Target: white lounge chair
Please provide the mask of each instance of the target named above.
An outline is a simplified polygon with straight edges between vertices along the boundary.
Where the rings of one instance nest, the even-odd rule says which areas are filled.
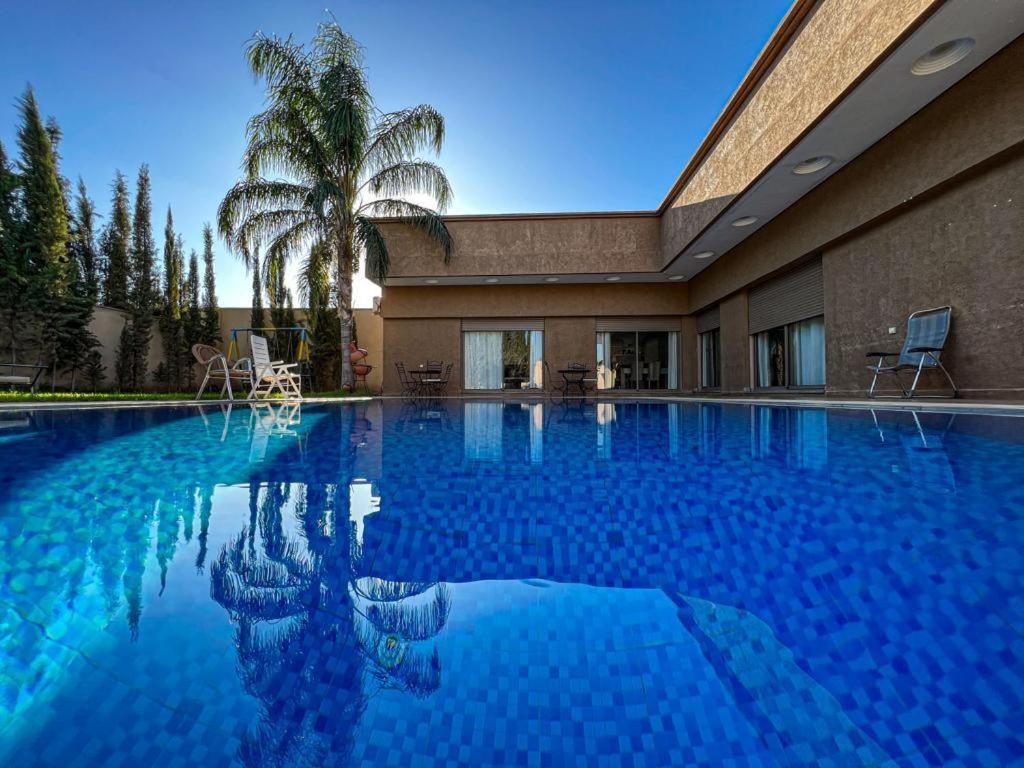
[[[286,398],[293,397],[302,399],[300,375],[290,370],[297,367],[297,363],[286,364],[282,361],[271,361],[266,338],[252,334],[250,341],[253,365],[252,376],[254,382],[248,398],[255,399],[270,397],[276,388]]]

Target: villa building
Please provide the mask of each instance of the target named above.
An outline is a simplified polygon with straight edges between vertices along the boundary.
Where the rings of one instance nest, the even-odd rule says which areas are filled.
[[[657,210],[631,212],[447,216],[455,248],[448,266],[427,239],[401,222],[385,222],[392,267],[382,292],[384,392],[401,390],[395,362],[414,366],[429,358],[454,362],[450,393],[546,388],[571,361],[585,364],[598,390],[735,394],[786,389],[841,395],[863,394],[869,384],[866,351],[900,348],[911,311],[946,305],[953,307],[953,328],[943,359],[966,397],[1024,398],[1024,37],[1024,2],[998,0],[797,0]],[[938,392],[946,382],[937,375],[924,383]]]

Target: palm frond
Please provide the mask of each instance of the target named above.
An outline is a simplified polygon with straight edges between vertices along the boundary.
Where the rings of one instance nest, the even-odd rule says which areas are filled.
[[[364,254],[367,275],[370,279],[380,283],[386,278],[390,268],[390,260],[385,238],[375,223],[366,217],[359,216],[355,224],[355,241]]]
[[[366,169],[371,173],[415,156],[424,150],[440,153],[443,144],[445,125],[443,116],[431,105],[424,104],[414,107],[381,115],[378,119],[365,154]]]
[[[393,218],[409,225],[423,232],[441,247],[445,265],[450,262],[453,245],[451,235],[441,216],[435,211],[404,200],[393,198],[384,198],[366,203],[358,209],[358,213],[376,218]]]
[[[301,44],[294,43],[290,37],[285,39],[258,33],[249,42],[246,51],[246,57],[250,70],[255,77],[263,78],[272,92],[278,92],[289,89],[297,90],[315,81],[315,73],[310,61],[309,55]]]
[[[218,230],[232,250],[243,245],[235,240],[236,230],[253,213],[274,210],[278,208],[298,209],[304,206],[311,189],[303,184],[256,178],[237,182],[227,193],[218,208],[217,218]]]
[[[294,226],[279,231],[270,241],[267,247],[266,254],[266,260],[279,260],[283,263],[288,261],[297,253],[303,251],[311,241],[315,241],[320,234],[321,230],[319,223],[311,219],[296,223]]]
[[[449,181],[440,166],[432,162],[416,159],[399,161],[380,170],[367,179],[361,187],[374,196],[399,197],[413,193],[421,193],[431,196],[436,202],[438,212],[444,212],[450,204],[453,194]]]
[[[299,296],[306,306],[311,308],[320,306],[323,298],[329,296],[330,289],[329,284],[331,260],[331,253],[322,241],[312,243],[306,257],[300,266],[298,280]],[[312,328],[316,323],[315,313],[311,313],[308,319]]]
[[[263,245],[274,241],[283,233],[301,225],[305,225],[310,228],[315,228],[316,223],[309,212],[300,208],[280,208],[257,211],[249,215],[236,225],[234,235],[234,240],[239,243]]]

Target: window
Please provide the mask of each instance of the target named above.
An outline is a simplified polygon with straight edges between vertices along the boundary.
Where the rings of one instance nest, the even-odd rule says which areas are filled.
[[[678,333],[667,331],[606,331],[597,333],[596,346],[598,389],[617,390],[653,390],[678,388]]]
[[[756,386],[761,388],[772,387],[822,387],[825,382],[825,339],[824,318],[820,316],[759,332],[754,335],[756,366]]]
[[[526,330],[488,330],[484,331],[463,331],[464,380],[466,389],[490,390],[538,388],[542,386],[542,366],[543,332]]]
[[[699,334],[700,362],[700,387],[706,389],[720,388],[721,382],[720,333],[720,329],[716,328]]]

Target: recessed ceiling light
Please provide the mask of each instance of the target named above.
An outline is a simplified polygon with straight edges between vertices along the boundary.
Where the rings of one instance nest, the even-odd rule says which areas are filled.
[[[499,279],[495,277],[489,277],[491,278],[486,278],[485,281],[487,283],[495,283],[499,282]]]
[[[545,282],[549,282],[551,283],[560,281],[558,277],[547,277],[546,279],[545,277]]]
[[[920,76],[929,75],[946,69],[956,64],[968,55],[975,45],[975,39],[968,37],[964,37],[945,42],[933,48],[916,60],[911,68],[912,74]]]
[[[833,158],[825,155],[810,158],[796,165],[793,169],[794,174],[803,175],[813,173],[823,169],[833,162]]]
[[[424,283],[429,284],[437,284],[439,281],[437,279],[429,278],[431,279],[426,279],[425,278]]]
[[[620,280],[621,278],[618,276],[610,276],[605,278],[606,281],[611,282],[615,282]]]
[[[756,216],[745,216],[736,219],[732,222],[732,226],[737,227],[745,227],[750,225],[754,223],[758,220]]]
[[[698,259],[706,259],[714,256],[715,255],[713,251],[705,251],[693,254],[693,258]]]
[[[677,281],[682,280],[684,276],[682,275],[674,275],[667,278],[671,281]]]

